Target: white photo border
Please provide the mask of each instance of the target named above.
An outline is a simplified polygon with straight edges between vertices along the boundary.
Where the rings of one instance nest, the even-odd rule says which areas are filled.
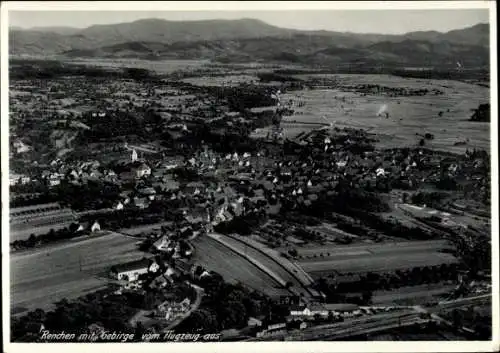
[[[451,352],[500,351],[499,302],[499,261],[498,176],[498,117],[497,42],[496,1],[490,1],[297,1],[177,1],[160,2],[148,1],[113,2],[109,1],[10,1],[1,3],[1,129],[2,133],[1,144],[2,158],[1,162],[2,178],[2,275],[3,343],[5,352],[31,351],[35,349],[39,352],[68,352],[107,351],[118,348],[121,353],[137,351],[151,352],[168,350],[172,352],[192,352],[198,350],[206,352],[232,352],[236,350],[243,352],[272,352],[285,351],[289,353],[302,352]],[[8,108],[8,11],[154,11],[245,11],[325,10],[361,10],[397,9],[405,10],[430,9],[489,9],[490,34],[491,112],[492,116],[490,128],[491,140],[491,159],[492,265],[492,286],[493,299],[492,304],[493,318],[492,341],[466,341],[452,342],[416,341],[408,342],[303,342],[223,343],[168,343],[168,348],[159,343],[113,343],[76,344],[68,343],[61,344],[10,343],[9,231],[9,189],[8,185],[9,155],[8,133],[9,129]]]

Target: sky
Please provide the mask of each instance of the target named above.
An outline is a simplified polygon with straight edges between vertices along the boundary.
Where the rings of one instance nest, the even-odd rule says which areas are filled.
[[[415,31],[426,31],[433,30],[443,32],[489,22],[488,9],[468,9],[394,10],[378,10],[327,10],[253,11],[9,11],[9,25],[22,28],[64,26],[83,28],[98,24],[109,24],[132,21],[148,18],[157,18],[175,21],[254,18],[279,27],[306,30],[323,30],[364,33],[399,34]]]

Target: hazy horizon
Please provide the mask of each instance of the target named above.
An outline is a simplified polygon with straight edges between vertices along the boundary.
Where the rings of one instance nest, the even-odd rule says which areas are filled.
[[[17,27],[25,30],[44,27],[69,27],[77,29],[82,29],[95,25],[107,25],[132,22],[144,19],[159,19],[173,21],[226,20],[249,19],[256,19],[277,27],[301,30],[321,30],[358,33],[397,34],[419,31],[433,31],[446,32],[473,26],[482,23],[489,23],[489,11],[485,9],[436,10],[326,10],[322,11],[314,10],[266,11],[118,11],[9,11],[9,27]]]

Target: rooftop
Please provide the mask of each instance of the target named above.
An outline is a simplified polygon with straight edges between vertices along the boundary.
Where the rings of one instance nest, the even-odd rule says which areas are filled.
[[[123,272],[148,268],[149,266],[153,260],[152,259],[142,258],[142,259],[129,262],[117,265],[115,265],[111,267],[111,271],[116,273]]]

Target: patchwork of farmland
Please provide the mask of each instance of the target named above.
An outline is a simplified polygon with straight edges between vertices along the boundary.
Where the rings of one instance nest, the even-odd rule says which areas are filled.
[[[342,85],[374,84],[394,88],[398,88],[438,90],[444,93],[440,95],[402,96],[373,95],[345,90],[341,87],[333,89],[312,89],[288,92],[281,97],[284,102],[293,101],[294,116],[285,117],[282,121],[297,120],[315,122],[331,122],[340,128],[344,127],[363,128],[377,134],[380,147],[389,147],[416,146],[420,140],[415,134],[429,132],[435,136],[434,140],[426,142],[426,147],[458,153],[463,153],[466,148],[475,148],[489,149],[490,138],[489,123],[468,122],[473,110],[481,103],[488,103],[490,95],[489,88],[456,81],[412,79],[386,75],[321,75],[320,78],[328,78]],[[381,109],[389,113],[389,117],[376,116]],[[297,75],[306,81],[316,75]],[[455,143],[468,141],[465,145],[455,145]],[[284,135],[291,135],[286,130]]]
[[[348,246],[330,246],[303,248],[298,249],[298,261],[302,268],[314,278],[318,278],[329,274],[348,273],[379,272],[401,270],[415,267],[434,266],[457,263],[457,259],[449,253],[439,252],[450,247],[445,241],[438,240],[436,241],[401,242],[379,244],[356,244]]]
[[[181,81],[198,86],[237,86],[241,84],[249,83],[254,82],[258,82],[258,77],[250,75],[225,75],[221,76],[206,76],[196,77],[184,79]]]
[[[86,59],[80,59],[70,60],[66,59],[66,61],[76,64],[82,64],[92,66],[104,67],[127,68],[131,67],[140,68],[167,74],[181,70],[195,70],[205,65],[209,62],[205,60],[172,60],[152,61],[136,59],[115,59],[117,58],[109,59],[99,58],[97,59],[90,58]]]

